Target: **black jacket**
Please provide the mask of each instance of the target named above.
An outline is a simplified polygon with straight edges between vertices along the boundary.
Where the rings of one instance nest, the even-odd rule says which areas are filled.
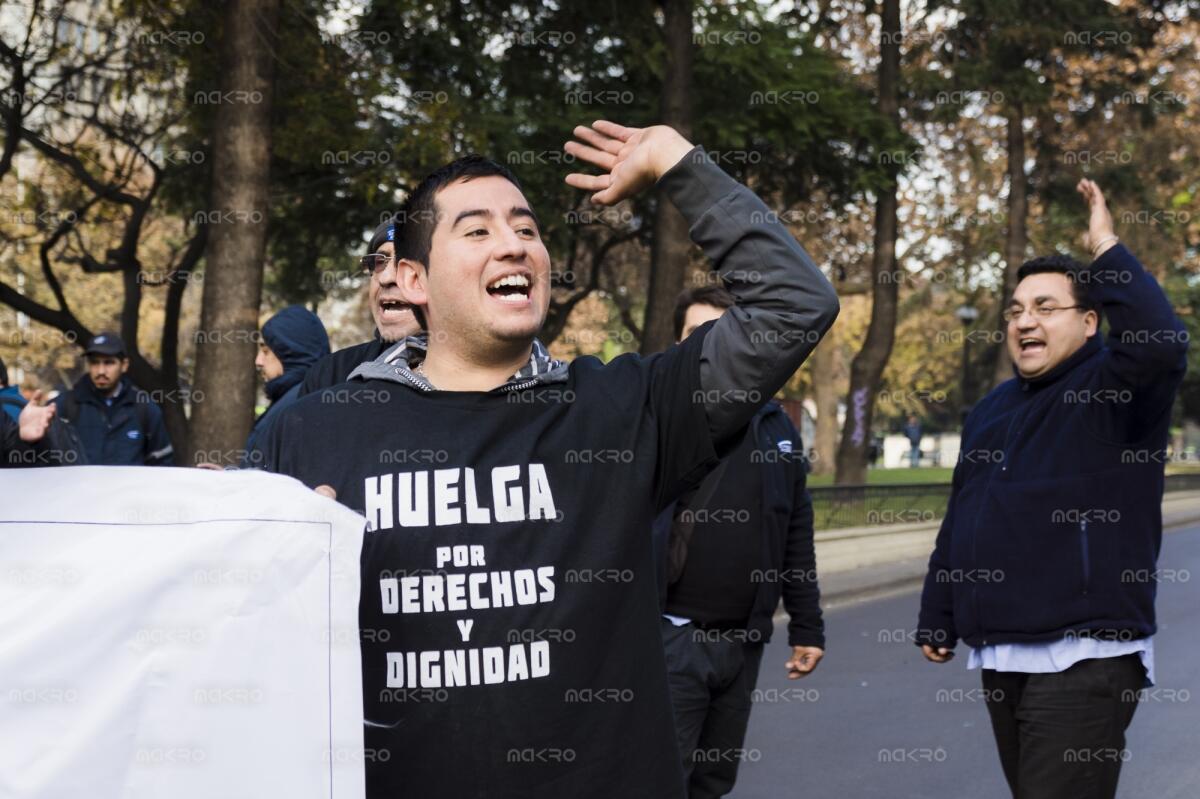
[[[1123,245],[1116,245],[1096,260],[1084,274],[1110,325],[1106,345],[1098,332],[1054,370],[1034,380],[1013,379],[996,388],[976,406],[966,421],[950,502],[930,562],[921,602],[916,642],[952,648],[959,637],[973,646],[1010,642],[1054,641],[1072,635],[1133,639],[1155,633],[1155,568],[1160,545],[1164,458],[1172,404],[1186,367],[1187,334],[1158,285]]]
[[[789,645],[824,647],[825,641],[815,560],[812,500],[806,487],[807,463],[800,435],[779,404],[770,401],[754,417],[746,434],[756,441],[750,460],[761,469],[763,495],[761,501],[763,530],[761,566],[751,577],[758,582],[755,603],[746,627],[757,641],[768,642],[773,632],[773,617],[781,597],[790,618],[788,628]],[[660,606],[665,607],[668,589],[667,570],[667,550],[678,504],[674,503],[656,518],[653,529],[654,546],[659,578]]]
[[[380,339],[376,330],[376,335],[369,341],[354,345],[323,356],[304,371],[302,379],[296,381],[278,398],[271,397],[272,405],[255,423],[243,452],[241,466],[259,469],[264,466],[262,447],[269,430],[283,410],[305,395],[335,386],[346,381],[353,370],[364,362],[373,361],[392,345]]]
[[[19,433],[19,424],[0,406],[0,468],[19,468],[38,464],[41,447],[39,442],[32,444],[21,440]],[[0,398],[0,403],[4,400]]]
[[[313,392],[345,382],[349,377],[351,372],[362,363],[376,360],[387,349],[394,345],[381,340],[377,333],[371,340],[339,350],[320,359],[308,369],[295,397],[298,398]]]

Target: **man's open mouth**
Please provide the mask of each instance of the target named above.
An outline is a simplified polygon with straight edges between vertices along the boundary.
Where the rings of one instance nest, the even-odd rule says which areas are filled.
[[[502,301],[513,303],[521,303],[529,300],[531,288],[531,282],[529,276],[522,274],[511,274],[498,279],[487,286],[487,292],[492,296]]]
[[[1019,346],[1021,354],[1037,354],[1045,351],[1046,345],[1042,340],[1030,337],[1022,337],[1019,342]]]
[[[399,300],[389,299],[381,299],[379,302],[381,309],[385,315],[400,314],[410,310],[410,306],[406,303]]]

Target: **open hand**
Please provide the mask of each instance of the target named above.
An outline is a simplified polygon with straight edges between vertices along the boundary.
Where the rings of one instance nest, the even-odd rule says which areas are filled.
[[[1087,203],[1090,212],[1088,232],[1084,237],[1085,245],[1095,258],[1115,244],[1113,219],[1101,190],[1095,182],[1088,179],[1081,179],[1075,188]],[[1095,251],[1096,245],[1103,243],[1100,251]]]
[[[566,143],[565,152],[603,169],[605,174],[595,175],[572,173],[566,176],[566,182],[573,187],[593,192],[592,201],[602,205],[611,205],[636,194],[656,181],[693,149],[693,145],[671,127],[663,125],[634,129],[599,119],[590,127],[580,125],[573,130],[579,140]]]
[[[56,406],[52,404],[44,404],[44,394],[38,390],[19,413],[19,436],[22,441],[29,443],[40,441],[47,431],[56,411]]]

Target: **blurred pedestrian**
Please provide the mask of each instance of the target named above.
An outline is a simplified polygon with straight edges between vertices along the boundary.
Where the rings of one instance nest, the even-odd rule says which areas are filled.
[[[698,758],[697,753],[742,750],[764,649],[774,630],[773,616],[781,597],[789,616],[788,635],[791,653],[784,666],[789,680],[810,674],[824,655],[824,631],[815,566],[812,501],[806,488],[807,464],[800,435],[778,402],[767,402],[752,419],[746,432],[699,487],[668,507],[655,521],[654,536],[663,613],[661,624],[676,731],[690,799],[726,796],[734,787],[739,764],[738,757]],[[737,301],[723,286],[707,286],[683,291],[674,312],[676,341],[683,341],[699,326],[722,317]]]
[[[263,325],[255,366],[264,382],[264,390],[270,405],[256,420],[246,443],[242,466],[253,466],[250,455],[255,449],[259,438],[274,415],[299,397],[301,383],[314,364],[330,354],[329,338],[323,324],[316,315],[301,305],[291,305],[278,312]]]
[[[903,433],[910,443],[910,450],[909,454],[910,464],[910,468],[918,468],[920,464],[921,452],[922,426],[920,422],[916,416],[910,414],[907,418],[905,425],[903,429]]]
[[[84,351],[87,371],[70,390],[60,393],[55,401],[59,417],[70,423],[80,437],[89,465],[142,465],[173,466],[173,448],[166,431],[161,410],[148,393],[135,385],[128,376],[129,361],[124,342],[116,333],[105,332],[92,337]]]

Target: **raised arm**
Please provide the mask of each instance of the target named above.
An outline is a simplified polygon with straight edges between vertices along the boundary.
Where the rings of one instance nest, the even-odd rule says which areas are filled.
[[[608,171],[600,175],[570,174],[567,183],[594,192],[593,201],[612,205],[657,181],[688,222],[690,237],[703,249],[738,303],[719,319],[703,341],[700,376],[709,428],[717,442],[740,430],[766,401],[790,378],[835,320],[840,306],[835,291],[807,253],[757,196],[722,171],[708,156],[669,127],[630,128],[599,121],[590,128],[579,126],[574,134],[585,143],[569,142],[567,151]]]
[[[1181,376],[1186,366],[1187,332],[1158,283],[1118,239],[1104,196],[1098,185],[1087,179],[1079,181],[1077,189],[1089,206],[1089,229],[1085,240],[1095,259],[1087,271],[1091,296],[1100,303],[1109,328],[1107,342],[1111,355],[1106,366],[1106,377],[1119,388],[1144,388],[1159,384],[1173,372]]]

